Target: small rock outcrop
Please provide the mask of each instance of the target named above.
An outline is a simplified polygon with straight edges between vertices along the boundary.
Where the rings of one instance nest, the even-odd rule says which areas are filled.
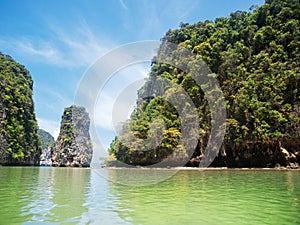
[[[60,132],[59,136],[52,149],[52,166],[69,167],[89,167],[91,162],[93,152],[91,139],[89,134],[90,120],[89,116],[84,107],[76,106],[72,106],[65,109],[62,118]]]
[[[51,155],[51,147],[54,143],[54,137],[49,133],[48,132],[41,129],[39,129],[38,132],[38,134],[40,138],[42,146],[42,153],[40,157],[40,166],[52,166]]]

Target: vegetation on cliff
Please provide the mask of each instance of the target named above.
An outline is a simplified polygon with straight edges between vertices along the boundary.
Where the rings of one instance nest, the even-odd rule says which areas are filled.
[[[38,165],[41,148],[37,132],[38,128],[37,122],[35,117],[33,100],[32,99],[32,92],[33,82],[30,74],[26,68],[18,63],[9,56],[0,53],[0,164],[11,165]]]
[[[293,163],[300,163],[300,70],[299,46],[300,30],[300,4],[298,0],[267,0],[265,4],[260,7],[252,7],[250,12],[239,11],[232,13],[227,17],[218,18],[214,21],[206,21],[190,25],[182,23],[180,29],[169,30],[163,38],[157,57],[165,50],[164,46],[169,42],[188,49],[195,54],[188,58],[178,57],[177,49],[170,50],[179,64],[193,64],[197,57],[201,57],[209,67],[218,81],[225,99],[227,115],[226,124],[226,134],[221,153],[214,162],[212,166],[274,166],[278,163],[284,166],[288,165],[287,158],[292,159]],[[189,73],[186,73],[175,66],[164,63],[154,58],[151,73],[146,83],[139,91],[138,96],[140,100],[121,136],[117,137],[111,144],[109,151],[111,158],[133,165],[150,165],[162,161],[172,154],[188,157],[190,161],[187,165],[198,165],[202,157],[210,135],[212,122],[210,108],[201,86],[197,85]],[[190,155],[181,142],[182,134],[182,128],[180,118],[175,108],[167,101],[150,93],[158,90],[151,90],[158,77],[168,79],[173,83],[184,89],[189,95],[198,111],[199,125],[199,140],[194,152]],[[146,149],[143,140],[147,139],[151,140],[152,133],[151,124],[158,116],[164,123],[166,127],[161,129],[161,139],[155,147]],[[163,126],[158,121],[155,126]],[[143,98],[147,92],[149,98]],[[183,101],[179,96],[178,101]]]
[[[55,143],[51,153],[52,161],[53,166],[61,166],[84,167],[89,167],[91,162],[93,152],[91,139],[89,134],[90,120],[89,116],[84,107],[76,106],[72,106],[65,109],[62,117],[60,131],[59,135]]]

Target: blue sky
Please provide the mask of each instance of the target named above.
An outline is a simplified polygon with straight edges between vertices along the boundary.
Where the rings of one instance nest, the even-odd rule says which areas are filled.
[[[239,10],[248,10],[250,6],[255,4],[262,5],[265,0],[147,0],[105,0],[101,1],[95,0],[59,0],[17,0],[13,1],[2,0],[0,10],[0,51],[5,54],[9,54],[16,60],[25,65],[32,75],[34,82],[34,98],[36,114],[40,128],[47,130],[54,136],[58,135],[60,119],[64,108],[72,105],[76,91],[80,81],[87,70],[98,58],[106,54],[111,50],[128,43],[147,40],[159,40],[170,29],[178,28],[180,22],[194,23],[208,19],[213,20],[218,17],[222,16],[226,17],[229,13]],[[96,123],[98,134],[101,138],[104,146],[108,146],[115,133],[111,126],[111,102],[115,98],[116,90],[126,86],[135,81],[139,81],[146,76],[149,65],[144,64],[130,67],[120,72],[120,76],[115,77],[104,91],[104,96],[98,96],[99,106],[97,110],[102,112],[102,120]],[[134,93],[130,101],[134,103]],[[134,88],[141,86],[140,81]]]

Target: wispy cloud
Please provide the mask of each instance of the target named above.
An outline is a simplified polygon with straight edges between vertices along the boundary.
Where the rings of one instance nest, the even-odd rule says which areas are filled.
[[[50,89],[49,88],[45,90],[53,99],[56,99],[56,102],[62,105],[70,105],[73,101],[73,100],[58,92]]]
[[[125,4],[123,0],[119,0],[120,3],[123,8],[127,10],[128,8],[126,4]]]
[[[80,19],[79,25],[70,32],[69,30],[62,29],[58,26],[50,25],[50,28],[57,38],[60,43],[58,43],[67,50],[65,54],[69,59],[70,64],[74,66],[78,65],[83,66],[89,65],[95,61],[99,57],[109,50],[114,44],[109,41],[107,37],[104,37],[100,34],[96,34],[90,27],[84,19]]]
[[[64,68],[71,68],[86,67],[90,65],[99,57],[118,45],[113,37],[107,36],[87,22],[85,18],[78,16],[73,26],[63,26],[52,19],[45,18],[45,25],[48,29],[48,33],[44,37],[38,36],[21,36],[15,37],[0,35],[0,50],[11,53],[27,61],[47,64]],[[130,13],[124,12],[123,21],[127,28],[133,40],[142,40],[154,37],[161,37],[167,30],[169,26],[178,26],[179,22],[183,21],[189,13],[189,10],[193,10],[192,6],[187,10],[186,5],[194,5],[196,3],[189,2],[175,1],[169,8],[168,2],[163,1],[159,3],[155,3],[147,1],[139,1],[136,5],[136,9],[134,13]],[[125,0],[118,0],[123,9],[129,10]],[[171,21],[176,21],[175,24],[169,24]]]
[[[105,38],[101,38],[101,44],[98,37],[87,24],[83,19],[75,29],[68,30],[58,27],[60,26],[49,25],[52,34],[46,40],[36,37],[22,37],[16,38],[0,36],[0,47],[3,51],[12,52],[13,54],[31,61],[48,64],[60,67],[74,68],[83,66],[87,66],[94,62],[98,57],[102,55],[112,47]]]
[[[124,28],[134,35],[140,39],[147,39],[152,38],[159,39],[166,33],[168,29],[177,28],[181,22],[185,22],[191,13],[196,9],[199,2],[190,0],[180,1],[165,1],[167,0],[155,1],[140,0],[135,2],[135,4],[128,11],[124,13],[124,19],[123,23]],[[131,12],[134,11],[134,13]]]
[[[4,51],[12,52],[16,55],[26,59],[31,58],[29,59],[33,60],[37,62],[42,62],[53,65],[65,66],[69,66],[68,60],[65,60],[62,52],[58,50],[59,49],[49,41],[33,39],[32,37],[20,37],[19,39],[13,38],[0,38],[0,48]]]

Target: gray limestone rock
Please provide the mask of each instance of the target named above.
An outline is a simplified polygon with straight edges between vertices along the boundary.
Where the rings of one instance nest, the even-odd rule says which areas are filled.
[[[69,167],[89,167],[91,162],[93,152],[91,139],[89,134],[90,120],[89,116],[84,107],[74,106],[65,109],[62,118],[60,132],[57,141],[56,141],[52,150],[52,166]]]

